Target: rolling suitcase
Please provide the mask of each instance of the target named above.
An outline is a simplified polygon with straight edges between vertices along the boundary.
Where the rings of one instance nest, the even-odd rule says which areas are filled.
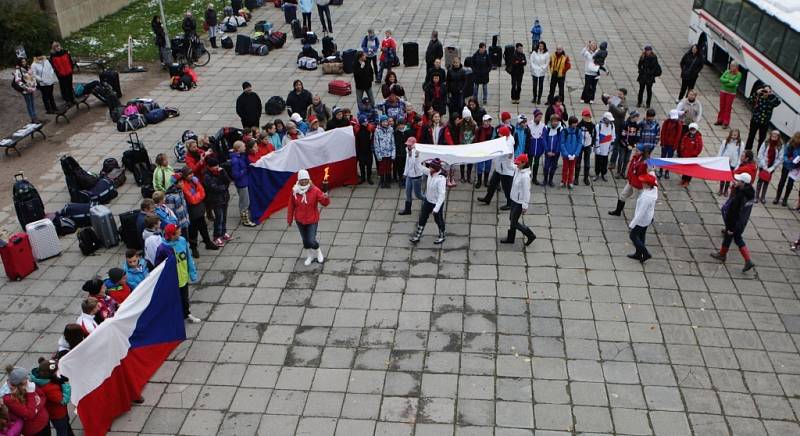
[[[356,60],[357,51],[354,49],[345,49],[341,54],[342,61],[343,65],[343,69],[345,74],[351,74],[354,72],[354,68]]]
[[[144,145],[138,138],[138,133],[133,132],[129,134],[128,144],[130,144],[130,148],[124,152],[121,161],[124,168],[134,174],[134,177],[137,185],[141,186],[144,175],[143,169],[148,171],[152,174],[155,168],[150,160],[149,155]],[[138,172],[136,168],[137,164],[140,164]]]
[[[118,72],[114,70],[109,69],[102,71],[99,75],[99,80],[104,83],[106,83],[111,86],[115,93],[118,98],[121,98],[122,94],[119,76]]]
[[[502,64],[502,49],[498,46],[492,45],[494,46],[489,47],[489,54],[491,63],[494,68],[500,67]]]
[[[297,5],[289,3],[283,3],[282,7],[286,24],[290,24],[298,18],[296,13],[297,9]]]
[[[290,22],[292,35],[294,39],[300,39],[305,37],[305,34],[302,29],[300,22],[296,18]]]
[[[250,47],[252,46],[252,42],[251,38],[247,35],[238,34],[237,37],[235,47],[235,54],[241,55],[250,54]]]
[[[28,275],[37,269],[28,235],[21,232],[13,235],[6,241],[0,239],[0,254],[6,275],[9,280],[20,280]]]
[[[137,230],[136,222],[140,211],[138,210],[132,210],[119,215],[120,221],[120,226],[119,233],[122,241],[126,247],[139,250],[143,249],[142,235]]]
[[[472,69],[468,67],[464,68],[465,79],[464,84],[463,95],[465,99],[473,95],[474,81],[474,75]]]
[[[103,247],[108,248],[118,245],[119,241],[119,235],[114,217],[109,208],[105,206],[100,205],[94,206],[90,209],[90,217],[92,228],[100,240]]]
[[[25,229],[28,236],[34,258],[39,261],[60,255],[61,249],[57,232],[55,226],[51,220],[46,218],[26,225]]]
[[[349,82],[341,80],[331,80],[328,85],[328,92],[334,95],[345,96],[351,94],[352,92],[351,84]]]
[[[14,205],[17,217],[23,229],[27,224],[45,218],[45,213],[43,203],[41,198],[33,184],[24,178],[23,172],[15,174],[15,182],[12,188]]]
[[[460,48],[452,46],[447,46],[444,51],[445,59],[445,69],[449,69],[452,64],[453,57],[459,57],[461,60],[461,52]]]
[[[405,42],[402,44],[403,52],[403,65],[406,67],[415,66],[419,66],[419,48],[418,43],[414,42]]]

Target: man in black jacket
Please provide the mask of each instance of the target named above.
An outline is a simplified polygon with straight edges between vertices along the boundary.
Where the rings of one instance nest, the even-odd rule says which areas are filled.
[[[365,92],[373,106],[377,104],[374,99],[374,96],[371,88],[374,72],[371,64],[368,60],[366,53],[359,50],[353,71],[356,93],[357,103],[361,102]]]
[[[262,104],[258,95],[252,91],[252,85],[248,82],[244,82],[242,85],[243,91],[237,99],[236,104],[236,113],[240,118],[244,129],[247,129],[251,127],[258,127],[260,124],[260,119],[262,108]]]
[[[431,82],[431,79],[434,74],[438,74],[440,76],[440,80],[444,85],[446,81],[446,76],[447,74],[444,68],[441,67],[442,59],[440,58],[435,59],[432,67],[428,69],[425,79],[423,83],[423,89]]]
[[[448,94],[448,109],[451,114],[458,114],[464,106],[464,87],[466,78],[464,69],[459,58],[454,56],[451,67],[447,70],[446,87]]]
[[[190,10],[188,10],[185,14],[182,24],[182,28],[184,32],[184,36],[187,44],[191,41],[191,37],[196,36],[196,23]]]
[[[511,63],[506,68],[512,79],[511,84],[511,99],[513,104],[519,104],[522,83],[522,79],[527,61],[526,57],[523,51],[523,45],[520,43],[516,43],[515,50],[510,58]]]
[[[442,43],[438,39],[438,31],[434,30],[431,35],[431,39],[427,47],[425,55],[426,67],[426,71],[429,71],[433,68],[435,59],[440,59],[444,57],[443,47]]]
[[[483,91],[483,96],[482,101],[484,105],[487,103],[488,95],[488,90],[489,74],[492,68],[491,60],[484,42],[481,42],[477,51],[472,55],[471,62],[471,66],[473,73],[473,88],[472,95],[477,98],[478,96],[479,85],[482,85]]]

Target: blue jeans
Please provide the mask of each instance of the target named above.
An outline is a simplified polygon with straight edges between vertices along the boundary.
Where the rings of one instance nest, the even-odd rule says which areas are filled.
[[[216,206],[212,208],[214,215],[213,232],[213,236],[215,239],[218,238],[223,237],[226,232],[227,210],[227,205],[222,206]]]
[[[60,419],[51,419],[50,422],[55,430],[57,436],[73,436],[73,432],[71,428],[69,420],[69,416],[66,416]]]
[[[26,105],[26,109],[30,118],[31,118],[32,122],[37,116],[35,108],[34,97],[33,93],[28,94],[22,94]]]
[[[486,161],[476,163],[476,168],[477,174],[481,174],[490,172],[492,167],[492,163],[491,159]]]
[[[473,91],[472,95],[477,99],[478,97],[478,93],[479,87],[482,87],[483,97],[482,99],[484,102],[488,100],[488,84],[486,83],[482,84],[474,83],[473,86]]]
[[[317,231],[318,223],[307,224],[303,224],[296,222],[298,229],[300,233],[303,244],[304,249],[319,249],[319,244],[316,239],[316,235]]]
[[[413,201],[412,194],[412,190],[414,195],[419,200],[425,200],[425,198],[422,194],[421,190],[421,186],[422,176],[414,177],[415,178],[407,177],[405,179],[405,188],[406,202],[410,203]]]

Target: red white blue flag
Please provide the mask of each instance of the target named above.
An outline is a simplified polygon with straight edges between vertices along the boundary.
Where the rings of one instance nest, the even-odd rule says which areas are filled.
[[[251,216],[259,222],[288,205],[297,172],[302,169],[307,169],[314,184],[320,186],[325,179],[329,188],[347,185],[354,185],[358,183],[357,164],[353,128],[349,126],[331,130],[289,142],[280,149],[263,157],[249,166],[250,183],[249,188]]]
[[[186,337],[175,259],[172,255],[157,267],[122,304],[114,317],[105,321],[76,347],[64,356],[59,363],[60,373],[69,378],[72,389],[71,401],[76,407],[86,436],[101,436],[106,434],[116,418],[130,409],[132,401],[141,397],[141,390],[170,354]]]
[[[647,160],[648,165],[684,175],[707,180],[726,181],[733,181],[732,173],[727,155],[717,157],[672,158],[652,158]]]

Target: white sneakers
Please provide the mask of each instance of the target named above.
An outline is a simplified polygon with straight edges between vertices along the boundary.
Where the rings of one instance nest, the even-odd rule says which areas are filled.
[[[305,267],[306,266],[310,266],[313,261],[313,250],[307,250],[307,256],[304,262]]]
[[[318,263],[322,264],[324,261],[324,257],[322,253],[321,249],[317,248],[319,249],[314,250],[316,251],[316,258]]]
[[[324,262],[324,257],[322,253],[321,249],[307,249],[307,256],[304,262],[304,266],[310,266],[316,257],[316,261],[321,264]]]
[[[199,318],[191,314],[190,314],[186,317],[186,321],[187,321],[190,323],[199,323],[202,321]]]

